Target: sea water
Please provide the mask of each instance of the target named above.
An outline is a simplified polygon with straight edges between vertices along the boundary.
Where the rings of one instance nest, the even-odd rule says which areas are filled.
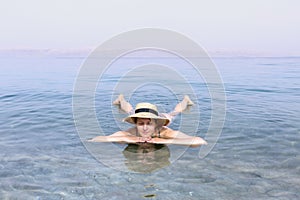
[[[192,148],[172,145],[163,147],[154,147],[158,154],[143,158],[142,166],[140,160],[134,160],[138,147],[121,144],[95,143],[85,143],[86,139],[96,136],[94,131],[79,134],[75,124],[72,104],[74,96],[73,92],[77,77],[86,57],[78,57],[18,55],[0,57],[1,78],[0,83],[0,199],[7,199],[300,199],[300,100],[300,57],[221,57],[212,59],[222,79],[226,96],[226,115],[221,134],[212,150],[203,158],[199,157],[200,147]],[[121,66],[140,65],[142,59],[133,57],[119,62],[115,69],[106,73],[103,83],[95,89],[95,103],[93,107],[103,134],[109,134],[127,127],[121,120],[126,114],[110,104],[118,93],[113,86],[125,73]],[[195,90],[195,95],[191,94],[196,104],[175,119],[170,128],[180,129],[180,119],[186,117],[191,123],[199,125],[196,132],[190,132],[205,139],[211,116],[211,100],[204,81],[199,79],[190,81]],[[171,89],[160,87],[162,85],[148,84],[136,88],[130,97],[124,90],[125,96],[134,105],[140,101],[149,101],[158,102],[162,111],[171,111],[183,94],[173,94]],[[165,58],[161,62],[165,65],[178,65],[178,61]],[[186,69],[185,74],[191,80],[194,74]],[[195,123],[193,116],[199,112],[201,117]],[[178,87],[182,87],[170,79],[170,83],[174,84]],[[129,80],[135,83],[132,76]],[[95,130],[93,126],[86,128]]]

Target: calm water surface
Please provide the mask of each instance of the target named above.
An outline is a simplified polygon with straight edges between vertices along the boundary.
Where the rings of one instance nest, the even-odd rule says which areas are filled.
[[[226,120],[221,136],[212,151],[203,160],[198,157],[200,148],[188,148],[180,146],[155,146],[144,148],[119,144],[83,144],[76,130],[74,123],[72,109],[72,92],[76,77],[84,58],[41,57],[27,56],[23,57],[0,57],[0,86],[0,199],[300,199],[300,193],[300,100],[300,58],[213,58],[224,83],[227,101]],[[126,115],[111,105],[111,97],[116,97],[112,86],[120,77],[119,70],[107,72],[105,81],[96,89],[95,106],[96,114],[104,132],[109,134],[127,126],[120,121]],[[158,95],[159,86],[146,85],[136,89],[135,94],[130,100],[132,104],[150,99],[160,104],[166,111],[170,111],[176,102],[176,98],[162,88]],[[201,115],[197,135],[204,137],[210,118],[210,98],[204,83],[200,80],[192,82],[198,100],[194,108],[199,108]],[[142,61],[133,58],[122,61],[124,66],[137,65]],[[192,108],[181,116],[194,116],[196,109]],[[180,115],[170,127],[179,128]],[[176,66],[178,61],[163,59],[165,63]],[[92,148],[102,160],[98,160],[89,153]],[[150,151],[141,158],[136,158],[137,152]],[[192,72],[185,71],[188,77],[193,76]],[[87,134],[85,139],[96,135]],[[120,166],[127,170],[119,170]]]

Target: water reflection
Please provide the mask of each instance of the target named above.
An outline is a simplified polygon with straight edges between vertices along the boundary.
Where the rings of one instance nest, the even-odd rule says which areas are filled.
[[[168,147],[165,145],[159,144],[155,144],[143,143],[141,144],[130,144],[123,150],[123,154],[125,158],[125,164],[130,171],[132,171],[142,173],[149,173],[167,166],[171,164],[169,160],[170,156],[170,152]]]

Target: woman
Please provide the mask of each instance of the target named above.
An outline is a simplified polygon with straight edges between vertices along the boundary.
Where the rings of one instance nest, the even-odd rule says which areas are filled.
[[[113,142],[136,143],[143,143],[166,144],[173,144],[195,146],[199,146],[205,144],[207,144],[206,141],[199,137],[190,136],[179,131],[173,130],[167,127],[170,123],[172,119],[179,113],[186,109],[188,105],[193,105],[193,103],[188,96],[185,96],[183,100],[179,103],[171,113],[167,114],[165,113],[159,114],[155,105],[148,103],[141,103],[137,104],[133,114],[132,112],[132,106],[124,99],[123,95],[119,95],[119,96],[112,104],[119,105],[121,109],[128,113],[132,113],[124,119],[124,121],[135,125],[135,126],[125,131],[119,131],[115,133],[108,136],[99,136],[87,141],[94,142]]]

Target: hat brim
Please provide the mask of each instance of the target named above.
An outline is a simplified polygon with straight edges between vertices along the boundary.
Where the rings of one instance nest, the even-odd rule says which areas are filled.
[[[142,112],[134,114],[127,116],[129,117],[124,118],[123,121],[133,124],[135,124],[135,122],[134,118],[146,118],[155,119],[159,122],[156,122],[160,125],[165,126],[169,124],[170,120],[166,118],[158,116],[154,114],[147,112]]]

